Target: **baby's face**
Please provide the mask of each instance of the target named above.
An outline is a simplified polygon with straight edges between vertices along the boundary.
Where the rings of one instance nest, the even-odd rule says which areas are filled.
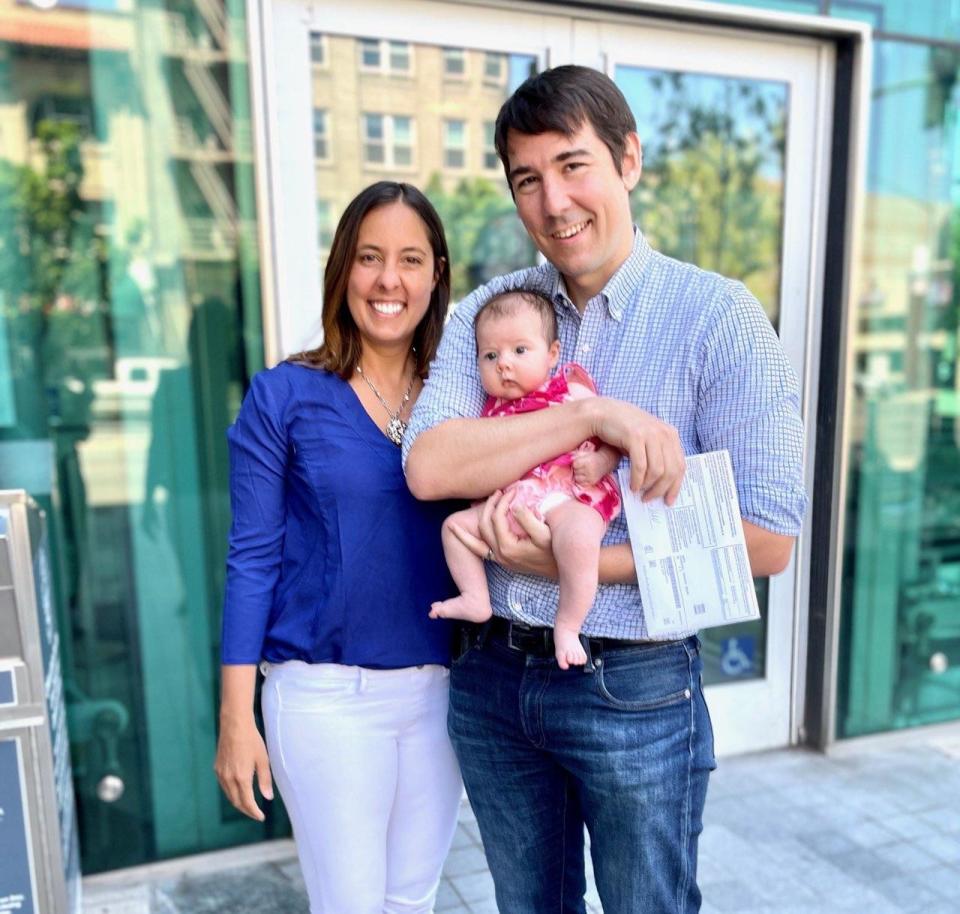
[[[476,329],[480,378],[486,392],[493,397],[510,400],[516,399],[538,388],[548,380],[558,361],[560,348],[559,340],[549,345],[546,341],[540,316],[530,308],[521,308],[512,314],[482,316]]]

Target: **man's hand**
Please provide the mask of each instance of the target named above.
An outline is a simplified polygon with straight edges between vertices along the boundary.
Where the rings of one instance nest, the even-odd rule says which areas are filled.
[[[601,397],[580,401],[595,410],[592,434],[629,456],[631,467],[630,488],[643,496],[645,502],[662,496],[668,506],[676,501],[685,471],[685,457],[676,428],[658,419],[653,415],[622,401]]]
[[[557,579],[557,566],[552,552],[550,528],[535,516],[530,510],[523,507],[511,508],[512,497],[497,490],[484,503],[479,523],[480,539],[456,527],[453,531],[461,541],[479,557],[496,561],[510,571]],[[506,513],[511,510],[516,521],[526,533],[525,537],[518,536],[511,530]]]

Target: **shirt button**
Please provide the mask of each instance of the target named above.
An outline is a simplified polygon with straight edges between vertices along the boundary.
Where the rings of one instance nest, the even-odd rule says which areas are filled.
[[[519,601],[515,601],[510,604],[510,607],[514,612],[519,613],[522,611],[522,605]]]
[[[588,353],[591,348],[588,344],[585,344],[581,345],[580,350],[583,353]]]

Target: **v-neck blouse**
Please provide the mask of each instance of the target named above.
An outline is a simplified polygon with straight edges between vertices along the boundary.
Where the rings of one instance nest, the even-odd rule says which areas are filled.
[[[449,502],[419,502],[409,493],[401,468],[400,451],[375,424],[348,383],[328,372],[286,362],[255,376],[234,425],[228,430],[232,511],[223,624],[222,659],[226,665],[285,661],[332,662],[380,669],[449,662],[449,624],[428,618],[430,604],[454,593],[443,555],[439,529],[445,516],[457,507]]]

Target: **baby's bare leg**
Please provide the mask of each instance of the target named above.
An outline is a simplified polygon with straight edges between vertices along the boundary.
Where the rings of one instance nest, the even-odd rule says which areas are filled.
[[[430,618],[453,618],[476,622],[486,621],[492,614],[483,560],[473,553],[456,535],[453,527],[459,527],[475,537],[479,537],[480,507],[474,507],[448,516],[442,525],[442,541],[446,560],[454,581],[461,592],[460,596],[433,603],[429,614]]]
[[[551,509],[546,518],[552,537],[552,550],[558,567],[559,583],[559,599],[554,628],[554,638],[557,662],[563,670],[572,665],[584,665],[587,657],[579,640],[581,626],[594,601],[598,585],[598,569],[600,545],[606,524],[594,509],[575,500],[571,500]]]

